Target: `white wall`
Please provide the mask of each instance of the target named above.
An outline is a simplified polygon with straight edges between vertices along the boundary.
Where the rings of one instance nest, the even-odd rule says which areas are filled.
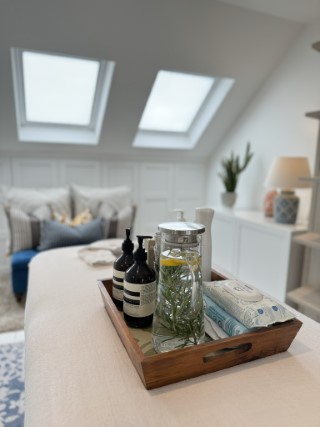
[[[248,167],[241,176],[237,190],[238,196],[236,208],[261,209],[265,192],[264,181],[274,156],[308,156],[312,171],[314,167],[318,126],[318,121],[305,117],[306,112],[320,110],[320,54],[311,48],[311,44],[320,40],[320,21],[307,27],[291,47],[279,65],[269,77],[259,92],[228,133],[212,156],[210,163],[207,190],[207,201],[212,205],[220,205],[220,193],[224,190],[221,180],[217,175],[220,169],[220,162],[222,158],[229,155],[232,150],[243,157],[247,141],[251,142],[254,157]],[[299,217],[305,219],[308,215],[310,200],[310,190],[299,190],[301,198]]]
[[[65,157],[47,158],[27,157],[0,157],[0,185],[37,188],[42,187],[60,187],[75,183],[82,185],[96,187],[112,187],[127,185],[132,189],[132,201],[138,206],[134,234],[155,234],[159,223],[175,219],[177,215],[171,211],[175,208],[184,208],[188,220],[193,220],[195,215],[195,207],[204,205],[205,183],[205,169],[204,162],[199,161],[187,162],[128,161],[69,159]],[[4,257],[7,235],[7,223],[1,204],[1,195],[0,198],[0,268],[8,265],[8,260]]]

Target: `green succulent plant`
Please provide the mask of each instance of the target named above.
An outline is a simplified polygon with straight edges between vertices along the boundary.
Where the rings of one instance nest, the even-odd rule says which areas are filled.
[[[240,174],[245,170],[254,154],[250,150],[250,144],[248,141],[244,158],[242,165],[240,165],[240,161],[239,156],[235,156],[232,151],[229,158],[222,160],[223,172],[218,174],[222,180],[224,185],[227,192],[235,192],[238,182]]]

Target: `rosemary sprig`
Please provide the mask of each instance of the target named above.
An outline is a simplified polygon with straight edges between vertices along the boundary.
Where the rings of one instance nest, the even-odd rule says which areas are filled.
[[[158,320],[156,334],[168,337],[162,342],[174,339],[179,339],[182,343],[177,347],[184,347],[190,344],[197,344],[203,335],[203,311],[202,294],[201,289],[192,289],[193,278],[190,274],[190,268],[185,264],[181,265],[168,266],[160,265],[160,277],[158,286],[160,287],[159,298],[155,314]],[[199,279],[194,285],[200,287]]]

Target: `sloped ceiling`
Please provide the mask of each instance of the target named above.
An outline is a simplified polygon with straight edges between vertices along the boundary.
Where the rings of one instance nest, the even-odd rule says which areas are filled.
[[[205,158],[212,154],[215,147],[283,56],[303,27],[301,23],[229,4],[212,0],[53,0],[0,1],[0,154],[30,154],[40,156],[54,155],[87,156],[96,157],[164,159]],[[10,47],[18,47],[113,60],[117,63],[100,142],[96,147],[18,143],[16,129],[10,56]],[[174,70],[207,75],[231,77],[235,79],[234,87],[194,150],[190,151],[165,150],[151,150],[131,147],[143,109],[158,69]]]

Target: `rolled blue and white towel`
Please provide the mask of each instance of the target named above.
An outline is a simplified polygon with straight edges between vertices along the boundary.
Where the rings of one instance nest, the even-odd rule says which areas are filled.
[[[232,316],[216,304],[211,298],[204,294],[203,298],[204,300],[204,310],[206,315],[215,322],[218,326],[222,328],[225,333],[229,336],[239,335],[244,333],[249,332],[249,329],[247,328]]]

